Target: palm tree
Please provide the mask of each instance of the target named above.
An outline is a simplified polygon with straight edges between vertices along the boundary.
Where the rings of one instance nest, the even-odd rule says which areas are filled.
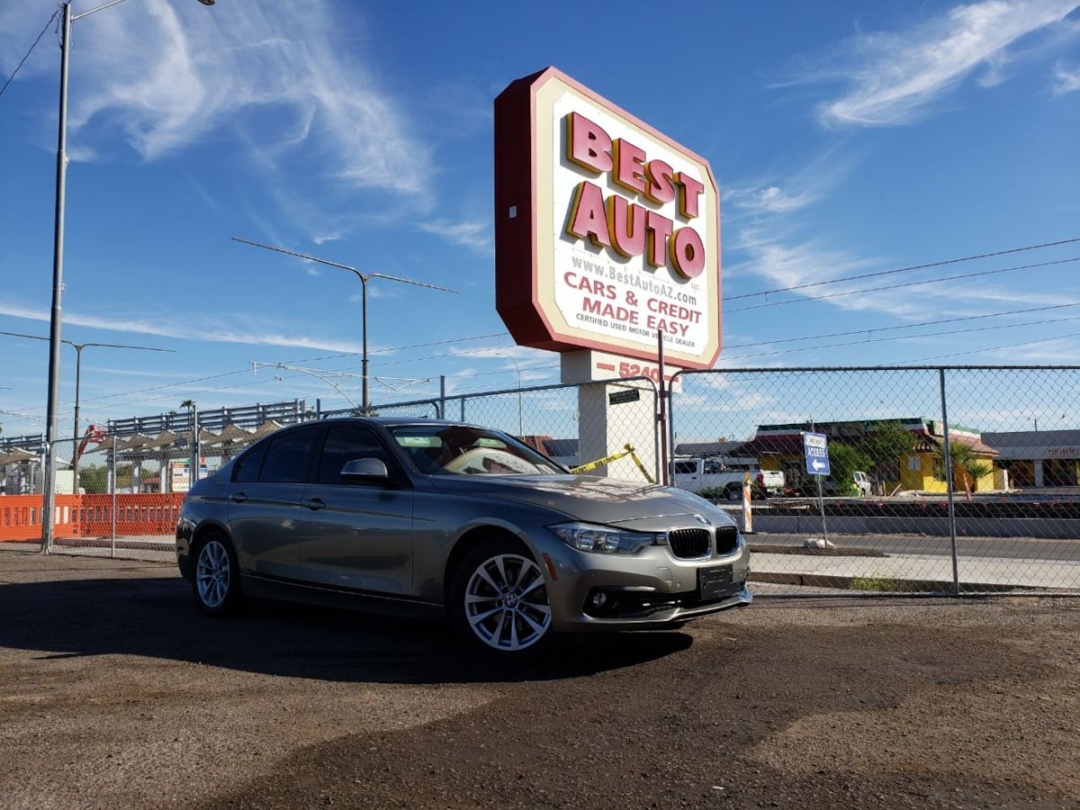
[[[955,490],[956,479],[959,478],[969,499],[979,479],[990,474],[993,468],[989,462],[979,457],[971,445],[953,439],[950,443],[950,452],[953,470],[954,486]],[[940,471],[934,473],[937,480],[946,480],[945,467],[946,462],[944,444],[936,449],[942,460]]]

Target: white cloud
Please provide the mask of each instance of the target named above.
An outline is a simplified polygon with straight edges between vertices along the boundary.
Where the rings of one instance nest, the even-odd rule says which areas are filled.
[[[832,189],[844,182],[850,175],[860,159],[857,149],[843,138],[812,157],[801,166],[780,168],[758,178],[742,179],[724,183],[723,204],[728,211],[727,224],[732,223],[731,212],[755,217],[759,215],[787,215],[809,208],[826,197]]]
[[[776,185],[766,187],[755,189],[732,189],[724,194],[725,202],[729,202],[737,208],[755,212],[778,213],[786,213],[801,209],[814,202],[818,197],[810,191],[797,192],[793,194],[783,190]]]
[[[223,326],[208,319],[194,325],[189,317],[180,322],[170,323],[162,319],[144,320],[135,319],[125,320],[113,317],[84,316],[69,310],[64,313],[65,326],[80,326],[120,333],[148,335],[163,338],[221,343],[299,348],[348,353],[359,353],[359,344],[264,331],[256,327],[246,330]],[[48,324],[51,316],[43,309],[22,307],[0,301],[0,315]],[[245,316],[233,315],[224,319],[231,324],[244,321]]]
[[[821,238],[798,241],[770,223],[770,228],[746,228],[739,232],[739,243],[730,245],[747,257],[741,261],[727,264],[725,273],[731,275],[752,274],[763,279],[774,292],[728,301],[724,307],[725,316],[737,319],[766,308],[778,310],[812,298],[843,311],[887,316],[904,321],[925,320],[928,312],[944,317],[964,317],[1019,306],[1050,306],[1062,303],[1062,290],[1055,294],[1030,291],[972,279],[934,281],[934,276],[903,275],[838,281],[842,279],[889,269],[887,257],[863,257],[831,245]]]
[[[1053,93],[1053,97],[1059,97],[1080,90],[1080,66],[1070,67],[1060,64],[1056,68],[1053,76],[1054,80]]]
[[[470,349],[451,347],[447,352],[448,356],[459,358],[466,357],[497,361],[500,368],[500,373],[520,375],[522,383],[536,382],[549,379],[552,373],[552,358],[549,352],[522,346],[489,346]],[[484,374],[489,375],[494,372],[478,372],[472,371],[468,374]],[[462,376],[462,372],[458,372],[455,376]]]
[[[985,69],[981,84],[989,87],[1003,80],[1003,67],[1011,58],[1008,49],[1022,38],[1060,24],[1080,4],[1075,0],[985,0],[951,8],[947,13],[902,32],[861,33],[843,46],[839,64],[800,78],[803,82],[844,77],[851,87],[842,97],[822,104],[818,112],[824,124],[838,126],[884,126],[906,124],[926,114],[928,108],[977,69]],[[1037,51],[1031,51],[1026,58],[1035,58]]]
[[[459,222],[455,223],[445,220],[436,220],[422,223],[418,226],[423,230],[441,237],[452,243],[468,247],[481,252],[493,252],[493,247],[489,223],[485,221]]]
[[[387,188],[406,193],[423,192],[427,151],[410,136],[407,121],[390,96],[381,91],[367,66],[349,58],[332,36],[341,22],[332,18],[325,2],[259,4],[251,0],[235,0],[207,9],[197,5],[147,0],[76,21],[78,36],[72,51],[73,67],[71,123],[73,133],[105,113],[123,129],[127,141],[144,159],[152,160],[198,142],[212,131],[236,123],[261,147],[261,157],[276,166],[301,149],[321,156],[323,173],[359,187]],[[264,126],[272,115],[274,127]]]
[[[356,191],[379,191],[379,213],[415,214],[430,209],[431,149],[414,134],[414,126],[400,103],[380,83],[372,69],[352,55],[360,49],[345,47],[340,39],[365,37],[363,14],[349,6],[346,16],[333,16],[327,0],[229,0],[208,9],[193,1],[143,0],[101,10],[73,23],[70,54],[69,157],[73,160],[118,159],[126,147],[148,162],[192,148],[223,148],[223,138],[244,150],[248,170],[256,170],[287,217],[294,214],[317,242],[334,239],[358,220]],[[0,11],[0,67],[10,73],[52,11],[39,3],[5,3]],[[18,77],[50,79],[60,73],[53,34],[49,31]],[[52,129],[41,127],[42,147],[49,147]],[[341,200],[351,201],[355,212],[341,211]]]
[[[733,273],[750,272],[763,278],[776,288],[790,288],[866,272],[878,263],[872,260],[856,256],[843,250],[832,248],[816,238],[799,242],[785,242],[782,234],[778,234],[776,229],[745,228],[738,233],[738,243],[732,246],[746,253],[749,258],[741,262],[727,265],[726,271]]]

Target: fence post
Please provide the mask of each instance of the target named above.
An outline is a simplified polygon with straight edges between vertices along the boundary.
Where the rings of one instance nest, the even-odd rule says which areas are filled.
[[[682,369],[675,369],[668,387],[669,394],[666,405],[667,409],[667,421],[664,426],[665,440],[669,449],[669,456],[665,463],[664,476],[660,481],[667,486],[675,487],[674,474],[675,449],[676,445],[674,424],[678,398],[670,394],[671,389],[675,387],[677,380],[680,386],[685,384]]]
[[[112,471],[110,478],[111,501],[110,516],[110,535],[111,539],[110,548],[110,557],[115,558],[116,544],[116,511],[117,507],[116,498],[116,435],[113,433],[110,451],[110,467]],[[162,465],[162,469],[159,475],[159,481],[164,478],[164,465]],[[159,482],[159,489],[161,485]]]
[[[953,580],[954,593],[958,596],[960,592],[956,525],[951,448],[947,407],[945,380],[945,368],[939,368],[939,381],[944,440],[945,469],[947,493],[948,519],[950,536]]]
[[[668,390],[665,380],[666,365],[664,351],[664,332],[658,329],[657,333],[658,349],[658,391],[656,395],[654,413],[659,429],[653,428],[654,444],[658,442],[658,446],[654,449],[659,475],[657,479],[662,485],[669,485],[669,480],[668,443],[667,444],[668,430],[667,426],[668,420],[667,408],[668,400]]]

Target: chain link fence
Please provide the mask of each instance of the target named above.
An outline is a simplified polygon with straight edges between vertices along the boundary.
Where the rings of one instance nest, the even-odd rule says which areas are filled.
[[[805,594],[906,593],[910,594],[1080,593],[1080,429],[1076,429],[1080,367],[989,366],[744,369],[676,373],[665,408],[653,381],[646,378],[469,393],[373,406],[379,416],[461,420],[494,427],[517,436],[571,469],[643,482],[664,480],[718,502],[744,529],[754,553],[752,578],[761,593]],[[168,535],[178,499],[149,492],[151,479],[108,481],[102,495],[75,495],[70,465],[60,464],[58,506],[63,524],[56,536],[75,542],[137,542],[152,534]],[[41,536],[26,520],[40,520],[40,506],[8,499],[0,534]],[[808,469],[804,434],[822,435],[827,445],[828,475]],[[354,411],[308,411],[299,418],[346,416]],[[61,446],[58,457],[71,460],[73,446]],[[132,464],[119,457],[120,478]],[[163,460],[159,474],[176,473]],[[31,462],[25,468],[28,476],[40,475]],[[78,475],[89,474],[89,456]],[[125,504],[113,503],[118,489]]]
[[[681,373],[681,391],[672,396],[671,421],[675,457],[709,458],[714,469],[771,470],[783,474],[783,488],[753,497],[749,511],[731,509],[747,532],[753,552],[754,579],[782,592],[989,593],[1001,592],[1074,593],[1080,590],[1080,430],[1074,430],[1080,370],[1069,367],[998,367],[962,367],[755,369]],[[809,471],[804,436],[808,433],[826,437],[829,475]]]
[[[655,384],[649,378],[638,377],[579,385],[564,384],[449,396],[443,402],[445,417],[497,428],[520,438],[571,469],[588,465],[590,474],[611,476],[646,482],[659,480],[661,472],[660,441],[655,425],[659,399]]]
[[[148,490],[159,487],[160,477],[156,474],[147,481],[144,490],[137,468],[130,464],[118,463],[115,449],[119,438],[113,436],[99,442],[86,438],[56,440],[54,447],[56,458],[56,493],[53,506],[53,550],[115,556],[118,551],[160,551],[163,547],[160,537],[174,533],[179,513],[180,498]],[[42,494],[44,483],[44,445],[43,441],[39,456],[31,460],[23,460],[14,474],[5,476],[5,495],[0,501],[0,541],[39,545],[46,517]]]

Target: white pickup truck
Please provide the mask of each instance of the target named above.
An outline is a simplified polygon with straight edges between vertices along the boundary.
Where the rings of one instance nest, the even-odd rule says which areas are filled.
[[[705,491],[722,492],[724,497],[731,501],[741,500],[745,477],[749,473],[754,494],[782,494],[786,485],[783,471],[761,470],[753,459],[728,460],[695,458],[676,458],[673,463],[673,482],[676,487],[698,493]]]

